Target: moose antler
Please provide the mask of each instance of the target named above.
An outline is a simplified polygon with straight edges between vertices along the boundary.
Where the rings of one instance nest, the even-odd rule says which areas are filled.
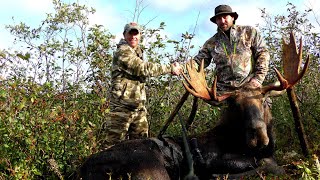
[[[309,56],[308,56],[302,72],[299,72],[302,60],[302,38],[300,41],[299,53],[298,53],[294,36],[292,32],[290,34],[290,41],[288,45],[283,38],[283,53],[282,58],[284,70],[284,78],[281,74],[275,67],[274,69],[279,80],[281,85],[270,84],[261,88],[263,94],[273,90],[280,91],[291,88],[303,77],[307,70],[309,63]],[[204,65],[203,59],[200,66],[199,73],[193,64],[196,63],[192,60],[186,64],[186,66],[190,79],[184,74],[182,74],[185,79],[189,85],[187,85],[184,81],[183,84],[186,90],[195,96],[201,98],[205,100],[214,101],[220,102],[232,95],[232,92],[223,94],[224,95],[217,96],[216,89],[217,78],[214,79],[213,85],[211,89],[208,88],[207,83],[205,78]]]
[[[286,44],[284,38],[283,41],[283,50],[282,59],[284,71],[284,78],[279,71],[275,68],[274,69],[280,82],[280,86],[269,85],[262,88],[262,93],[266,93],[269,91],[274,90],[281,91],[285,89],[289,89],[293,87],[305,74],[307,70],[307,68],[309,64],[309,56],[307,56],[307,59],[303,69],[301,73],[300,71],[299,73],[302,60],[302,39],[300,39],[299,53],[297,50],[296,41],[292,31],[290,34],[290,40],[289,44]]]
[[[186,65],[186,66],[190,79],[184,74],[182,74],[184,78],[188,83],[190,85],[187,85],[184,81],[183,84],[187,91],[194,95],[196,97],[203,98],[201,99],[207,100],[220,102],[224,100],[229,97],[232,93],[227,93],[223,95],[217,96],[216,91],[217,78],[215,78],[211,89],[208,88],[207,83],[205,78],[204,65],[204,61],[203,59],[200,66],[199,73],[197,70],[194,66],[195,61],[191,60]]]

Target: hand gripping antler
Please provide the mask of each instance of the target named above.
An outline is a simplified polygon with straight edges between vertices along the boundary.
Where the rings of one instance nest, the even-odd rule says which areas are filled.
[[[264,87],[262,91],[265,93],[272,90],[283,91],[281,90],[292,88],[305,74],[307,70],[309,63],[309,56],[307,56],[307,59],[303,69],[301,73],[300,71],[299,73],[302,60],[302,39],[300,39],[300,41],[299,52],[298,52],[295,39],[295,38],[292,31],[290,34],[290,40],[289,44],[286,44],[284,38],[283,41],[283,50],[282,59],[284,71],[284,78],[279,71],[275,68],[274,69],[280,82],[280,86],[269,85]]]
[[[200,66],[199,73],[197,70],[194,66],[195,61],[191,60],[186,65],[187,71],[189,75],[190,79],[184,74],[182,74],[184,78],[187,82],[190,85],[187,85],[184,81],[183,84],[187,91],[194,95],[196,97],[202,98],[202,99],[211,101],[215,101],[219,102],[224,100],[232,94],[229,93],[224,95],[218,96],[217,97],[216,90],[217,78],[214,79],[213,85],[211,89],[208,88],[207,83],[205,77],[204,67],[204,63],[203,59]]]

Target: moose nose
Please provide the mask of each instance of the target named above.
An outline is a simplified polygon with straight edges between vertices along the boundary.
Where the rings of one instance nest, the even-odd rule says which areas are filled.
[[[248,143],[248,147],[251,148],[256,148],[256,147],[260,148],[264,148],[268,146],[269,142],[269,138],[267,136],[267,140],[266,138],[261,138],[259,139],[258,137],[254,137],[250,139]]]
[[[266,146],[269,144],[269,137],[268,137],[266,124],[262,121],[259,121],[255,123],[252,128],[251,131],[248,131],[247,138],[248,145],[251,149],[252,148],[259,146],[265,147]]]

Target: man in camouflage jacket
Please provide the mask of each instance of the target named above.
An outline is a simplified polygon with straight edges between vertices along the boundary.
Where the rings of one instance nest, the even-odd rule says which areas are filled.
[[[129,138],[130,139],[134,139],[148,137],[148,124],[146,116],[147,112],[145,105],[146,100],[145,83],[147,78],[153,76],[158,76],[170,73],[174,75],[179,75],[183,70],[181,66],[177,63],[165,65],[143,61],[143,53],[139,45],[139,43],[141,36],[141,27],[136,23],[132,22],[125,25],[123,33],[124,37],[117,46],[117,49],[114,53],[111,76],[112,76],[110,96],[110,111],[109,115],[110,117],[103,126],[103,132],[105,133],[101,143],[105,147],[116,144],[122,140]]]
[[[212,61],[216,64],[217,86],[217,90],[222,91],[234,90],[244,85],[255,88],[261,86],[268,71],[269,60],[270,58],[269,53],[263,39],[256,29],[250,26],[243,26],[235,25],[235,21],[238,17],[237,13],[232,11],[231,7],[227,5],[220,5],[215,8],[215,16],[209,19],[218,26],[217,32],[214,36],[207,40],[200,51],[194,58],[194,59],[199,65],[203,59],[206,68]]]
[[[193,58],[197,63],[199,65],[203,59],[205,68],[212,62],[215,64],[215,68],[217,79],[217,91],[232,91],[245,86],[249,88],[256,88],[261,87],[267,73],[268,69],[270,56],[267,48],[261,36],[256,29],[250,26],[243,26],[235,25],[235,22],[238,17],[237,13],[232,11],[231,7],[227,5],[220,5],[215,8],[215,15],[209,19],[218,26],[217,33],[205,42],[197,55]],[[271,106],[271,99],[267,98],[265,101],[265,105]],[[199,157],[196,153],[194,157]],[[195,160],[197,163],[198,159]]]

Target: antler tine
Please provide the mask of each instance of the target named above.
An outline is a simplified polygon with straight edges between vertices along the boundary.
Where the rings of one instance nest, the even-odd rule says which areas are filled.
[[[262,87],[262,94],[264,94],[272,90],[279,91],[281,91],[288,88],[286,87],[289,87],[289,83],[288,82],[275,67],[274,70],[276,73],[278,79],[280,83],[280,85],[277,85],[277,86],[273,84],[273,83],[266,86]]]
[[[184,81],[183,84],[187,91],[188,91],[195,96],[206,100],[210,100],[211,98],[211,97],[207,88],[207,83],[205,79],[204,65],[204,61],[201,62],[200,70],[199,73],[193,65],[193,63],[196,63],[192,60],[187,63],[186,65],[187,71],[189,75],[190,79],[186,77],[186,75],[182,73],[183,76],[189,85],[187,85]]]
[[[286,44],[284,40],[283,53],[283,58],[284,74],[285,78],[289,81],[290,87],[294,86],[304,75],[306,72],[307,68],[309,64],[309,56],[308,56],[302,72],[299,72],[302,61],[302,38],[300,38],[299,52],[297,49],[295,38],[293,32],[291,32],[290,35],[290,40],[289,44]]]
[[[217,87],[216,89],[217,83],[217,77],[215,76],[213,84],[211,89],[212,95],[214,100],[217,100],[217,95],[216,91]]]
[[[223,101],[235,93],[233,92],[231,92],[225,93],[219,96],[217,94],[217,77],[215,77],[211,90],[211,94],[210,94],[212,98],[212,100],[219,102]]]
[[[217,78],[215,78],[213,85],[211,89],[208,88],[207,83],[205,78],[204,65],[204,60],[201,61],[199,72],[196,69],[193,65],[194,61],[193,60],[188,63],[187,62],[186,66],[190,79],[190,81],[184,73],[183,75],[184,79],[188,82],[188,86],[184,81],[183,84],[187,91],[188,91],[195,96],[209,101],[217,101],[219,102],[224,100],[232,94],[217,96],[216,91]]]
[[[307,70],[309,63],[309,56],[307,56],[307,59],[305,64],[304,67],[301,72],[300,71],[299,73],[302,60],[302,38],[300,38],[299,53],[297,50],[296,42],[294,36],[292,31],[290,34],[290,40],[289,44],[286,44],[284,38],[283,39],[283,53],[282,58],[283,62],[284,74],[284,78],[279,71],[275,68],[274,69],[281,84],[280,86],[268,85],[270,86],[263,87],[263,92],[267,92],[271,90],[281,91],[282,90],[292,88],[305,74]]]

